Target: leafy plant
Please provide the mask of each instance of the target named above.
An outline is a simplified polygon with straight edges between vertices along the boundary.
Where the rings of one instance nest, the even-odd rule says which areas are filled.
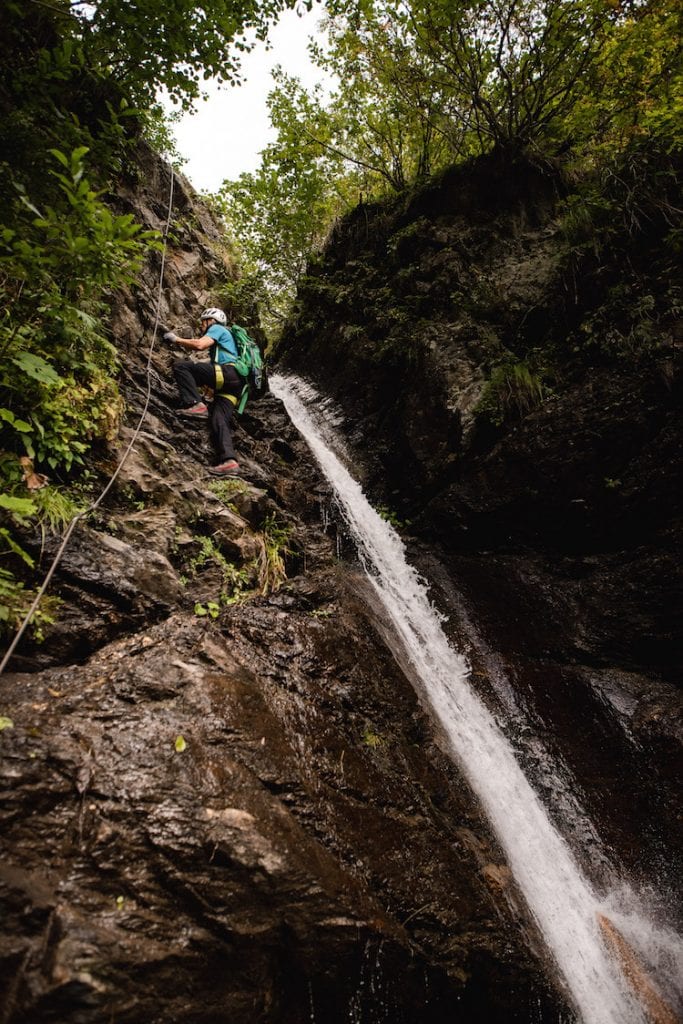
[[[376,506],[376,510],[379,516],[395,528],[400,529],[405,525],[395,512],[391,510],[388,507],[381,505]]]
[[[318,619],[326,619],[331,617],[334,615],[334,611],[331,609],[327,609],[319,608],[311,611],[311,616]]]
[[[209,601],[205,605],[199,602],[195,604],[194,609],[195,615],[200,617],[208,615],[210,618],[215,619],[220,615],[220,606],[219,602]]]
[[[249,489],[249,485],[244,481],[238,478],[225,478],[227,479],[211,481],[208,485],[208,489],[218,497],[224,503],[229,504],[235,495],[246,493]]]
[[[23,583],[17,580],[12,572],[0,566],[0,629],[14,631],[21,625],[36,596],[36,592],[26,588]],[[39,643],[44,640],[44,627],[53,624],[61,601],[53,596],[43,596],[29,623],[34,640]]]
[[[42,529],[47,532],[56,533],[64,529],[83,508],[71,495],[63,490],[53,486],[46,486],[32,493],[32,501],[35,507],[35,518]]]
[[[208,564],[212,563],[219,569],[222,579],[222,589],[217,601],[209,601],[204,605],[198,602],[195,606],[195,615],[208,615],[213,618],[217,617],[221,605],[226,606],[236,603],[245,598],[251,591],[251,587],[255,573],[254,567],[248,566],[239,568],[227,560],[211,537],[199,537],[200,548],[197,554],[192,558],[189,568],[190,573],[194,577]]]
[[[142,231],[129,215],[114,216],[85,179],[85,148],[81,147],[68,156],[55,149],[51,154],[62,170],[52,170],[63,197],[63,203],[38,208],[19,185],[18,202],[25,212],[15,228],[4,230],[0,236],[0,271],[5,277],[7,297],[0,307],[0,350],[5,356],[0,373],[0,414],[8,430],[6,450],[17,455],[23,453],[54,470],[69,470],[81,461],[91,441],[115,436],[122,405],[113,376],[116,352],[103,331],[104,293],[132,282],[150,245],[156,244],[156,233]]]
[[[0,474],[1,507],[19,514],[25,480],[22,458],[61,475],[82,464],[86,453],[94,442],[116,436],[122,403],[114,376],[116,355],[103,326],[107,295],[115,288],[132,283],[149,248],[158,244],[156,232],[143,232],[130,215],[114,215],[85,177],[86,147],[79,147],[68,155],[56,149],[50,151],[55,165],[49,172],[57,187],[54,201],[39,206],[17,182],[13,226],[0,230],[0,271],[5,287],[0,306],[0,415],[4,427]],[[71,518],[71,501],[58,497],[54,488],[35,492],[22,514],[35,516],[52,530]],[[22,556],[10,522],[2,526],[0,532],[12,554]],[[22,604],[18,590],[7,606],[6,623],[13,619]]]
[[[202,80],[232,81],[238,79],[240,54],[251,49],[257,40],[264,39],[269,25],[281,10],[293,4],[282,0],[205,0],[200,4],[184,0],[160,4],[155,0],[138,0],[134,5],[122,0],[93,0],[89,3],[8,5],[18,32],[39,28],[38,38],[52,38],[58,32],[62,42],[62,63],[67,69],[74,53],[81,55],[89,68],[103,72],[145,107],[154,102],[160,89],[165,89],[174,101],[186,106],[200,94]]]
[[[485,386],[477,406],[477,412],[490,420],[493,424],[500,426],[512,416],[522,417],[540,404],[549,393],[540,376],[525,362],[509,362],[496,367],[493,371],[489,380]]]
[[[258,583],[261,594],[265,595],[277,591],[287,578],[285,556],[291,552],[288,546],[291,534],[291,528],[278,523],[273,513],[266,517],[262,534],[262,544],[258,567]]]
[[[371,726],[366,724],[362,736],[364,744],[372,749],[375,749],[383,745],[384,741],[382,737],[377,733],[373,729]]]

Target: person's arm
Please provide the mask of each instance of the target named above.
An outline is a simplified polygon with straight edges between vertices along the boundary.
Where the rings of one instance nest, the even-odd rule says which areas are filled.
[[[200,338],[188,339],[177,336],[174,332],[167,332],[162,336],[165,340],[182,347],[197,351],[202,351],[211,347],[214,343],[212,338],[207,334]]]

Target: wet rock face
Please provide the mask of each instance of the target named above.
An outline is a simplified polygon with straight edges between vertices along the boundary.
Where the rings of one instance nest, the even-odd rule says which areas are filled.
[[[297,1021],[308,1018],[342,1022],[354,1011],[400,1021],[451,1020],[454,999],[488,1020],[527,1020],[528,1000],[549,998],[524,957],[507,951],[494,903],[502,882],[490,844],[452,769],[433,747],[414,696],[391,663],[346,593],[344,574],[322,572],[312,593],[310,580],[210,625],[184,613],[103,649],[84,665],[7,678],[4,702],[15,724],[1,734],[6,816],[1,874],[5,922],[1,950],[10,1019],[38,1021],[162,1020]],[[512,1016],[506,1004],[512,978],[517,992]]]
[[[566,1007],[548,980],[541,945],[523,922],[519,901],[502,859],[458,772],[439,750],[429,722],[376,628],[371,600],[352,561],[339,561],[334,527],[320,525],[330,495],[278,401],[269,396],[248,408],[235,431],[241,478],[217,483],[205,474],[212,455],[206,424],[178,420],[169,374],[173,353],[156,347],[152,361],[150,410],[114,487],[95,515],[76,529],[52,586],[61,603],[41,645],[27,637],[2,680],[0,882],[0,996],[3,1024],[169,1021],[292,1024],[304,1021],[392,1020],[392,1024],[460,1019],[526,1023],[541,1005],[544,1021],[558,1020]],[[186,231],[172,257],[162,316],[190,322],[197,306],[214,300],[226,263],[209,261],[218,234],[181,180],[175,199]],[[105,483],[126,448],[146,396],[146,357],[156,269],[148,267],[136,293],[118,297],[114,322],[123,353],[122,383],[128,412],[117,449],[104,454],[96,469]],[[121,202],[156,227],[163,220],[167,171],[145,158],[144,189],[122,194]],[[46,567],[58,540],[47,538],[42,564]],[[40,557],[41,538],[26,539]]]
[[[164,286],[161,297],[160,317],[161,333],[170,328],[187,337],[197,336],[199,326],[198,314],[209,305],[215,305],[226,282],[234,276],[235,270],[222,232],[214,216],[194,192],[185,176],[175,171],[172,182],[170,166],[159,160],[144,142],[140,142],[134,152],[125,178],[121,183],[113,200],[117,208],[132,215],[147,228],[164,233],[171,204],[172,237],[164,260]],[[136,366],[140,365],[138,350],[148,351],[159,295],[159,276],[161,269],[161,254],[156,254],[145,266],[134,287],[118,293],[113,310],[112,331],[117,347]],[[164,346],[159,342],[159,364],[155,358],[155,367],[165,371]]]

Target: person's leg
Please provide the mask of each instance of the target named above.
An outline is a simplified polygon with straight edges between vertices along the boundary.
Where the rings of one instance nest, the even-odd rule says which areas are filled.
[[[208,362],[199,362],[188,360],[174,362],[173,370],[180,396],[181,406],[186,407],[191,407],[204,402],[197,385],[214,387],[214,373],[213,366]]]
[[[215,395],[211,410],[211,428],[216,444],[218,463],[210,472],[219,474],[223,472],[231,473],[239,469],[235,456],[233,444],[231,424],[236,403],[242,391],[243,382],[236,370],[230,365],[222,366],[224,382],[222,394]],[[232,402],[228,395],[232,396],[236,400]]]
[[[216,444],[218,463],[222,464],[235,459],[235,453],[233,443],[231,425],[234,407],[233,403],[226,397],[219,395],[214,398],[210,413],[210,425]]]

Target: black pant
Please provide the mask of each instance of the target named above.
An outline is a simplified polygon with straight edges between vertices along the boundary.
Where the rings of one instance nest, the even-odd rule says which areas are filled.
[[[223,364],[221,368],[224,379],[222,392],[214,395],[214,399],[210,406],[210,426],[216,445],[217,453],[220,463],[235,458],[231,427],[234,404],[226,395],[231,394],[239,398],[244,383],[232,365]],[[173,369],[183,406],[191,406],[203,401],[197,385],[215,388],[215,376],[213,363],[188,360],[174,362]]]

